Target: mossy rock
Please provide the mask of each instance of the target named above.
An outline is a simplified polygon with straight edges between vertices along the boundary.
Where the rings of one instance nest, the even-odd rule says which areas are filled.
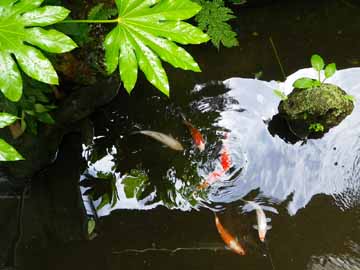
[[[352,100],[347,97],[349,97],[346,92],[336,85],[328,84],[323,84],[319,86],[306,89],[299,89],[295,88],[288,96],[288,98],[280,103],[278,109],[281,116],[286,119],[291,129],[301,130],[300,133],[306,136],[315,132],[308,128],[313,124],[321,124],[325,129],[320,133],[325,133],[331,128],[337,125],[353,111],[354,105]]]

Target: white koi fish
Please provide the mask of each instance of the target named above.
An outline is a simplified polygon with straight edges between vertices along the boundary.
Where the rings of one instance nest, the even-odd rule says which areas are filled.
[[[177,140],[171,136],[159,132],[147,130],[139,130],[141,131],[137,131],[130,133],[133,134],[142,134],[150,137],[162,143],[172,149],[178,151],[183,151],[184,149],[181,143]]]
[[[267,224],[267,222],[271,219],[267,219],[265,213],[260,205],[260,204],[257,203],[253,201],[250,201],[242,200],[247,203],[251,206],[256,210],[257,220],[257,225],[253,225],[253,226],[257,231],[258,229],[258,233],[260,241],[264,242],[265,240],[266,232],[272,228],[272,226]]]

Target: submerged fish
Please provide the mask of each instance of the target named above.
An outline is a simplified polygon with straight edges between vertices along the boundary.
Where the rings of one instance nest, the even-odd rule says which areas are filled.
[[[245,255],[246,253],[245,249],[242,247],[238,240],[227,231],[220,222],[220,221],[217,215],[215,213],[215,221],[217,229],[221,237],[225,243],[231,250],[240,255]]]
[[[130,133],[133,134],[142,134],[150,137],[166,145],[170,148],[177,151],[183,151],[184,149],[181,143],[177,140],[171,136],[159,132],[147,130],[140,130],[142,131],[137,131]]]
[[[224,171],[225,172],[229,170],[231,166],[231,158],[229,153],[226,147],[227,146],[223,146],[223,148],[221,152],[220,161],[222,167]]]
[[[192,125],[181,112],[180,114],[183,119],[183,122],[188,128],[190,132],[194,142],[196,146],[200,151],[201,152],[205,150],[205,141],[202,135],[199,130]]]
[[[260,204],[257,203],[253,201],[250,201],[242,200],[252,206],[256,211],[257,219],[257,225],[252,226],[257,230],[258,230],[258,233],[260,241],[264,242],[267,231],[271,229],[271,225],[268,225],[267,223],[267,219],[265,213],[260,205]]]

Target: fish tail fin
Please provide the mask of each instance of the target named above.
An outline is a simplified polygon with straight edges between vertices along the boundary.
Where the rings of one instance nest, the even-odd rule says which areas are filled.
[[[187,119],[183,112],[180,111],[179,114],[181,117],[184,124],[189,127],[192,127],[192,125]]]
[[[134,135],[142,133],[140,132],[142,131],[140,126],[136,124],[133,126],[134,130],[129,132],[129,135]]]

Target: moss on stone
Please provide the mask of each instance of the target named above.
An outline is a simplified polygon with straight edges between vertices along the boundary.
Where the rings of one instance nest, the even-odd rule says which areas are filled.
[[[346,98],[347,93],[338,86],[330,84],[322,84],[321,86],[304,89],[299,89],[295,88],[288,96],[288,98],[280,103],[278,109],[281,116],[285,118],[290,126],[300,126],[307,130],[311,124],[318,123],[324,126],[324,132],[327,132],[331,128],[339,124],[347,116],[352,112],[354,105],[350,99]],[[307,133],[312,133],[309,129]]]

